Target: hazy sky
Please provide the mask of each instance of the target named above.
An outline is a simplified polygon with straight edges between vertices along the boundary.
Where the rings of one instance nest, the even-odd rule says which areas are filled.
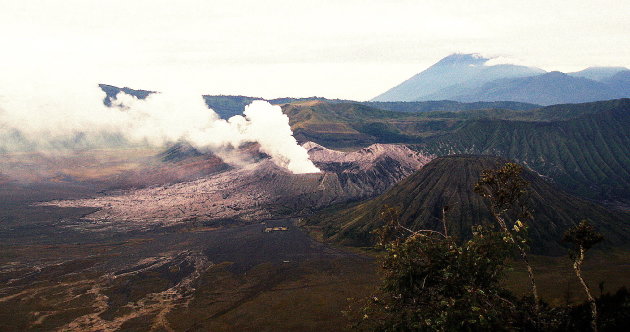
[[[540,67],[547,70],[576,71],[592,65],[630,66],[630,0],[567,1],[536,0],[462,1],[323,1],[238,1],[74,0],[36,1],[0,0],[0,89],[13,82],[57,82],[61,85],[82,82],[100,82],[146,89],[160,90],[185,87],[209,94],[243,94],[270,98],[285,96],[322,96],[336,98],[369,99],[454,52],[472,52],[513,58],[515,62]]]

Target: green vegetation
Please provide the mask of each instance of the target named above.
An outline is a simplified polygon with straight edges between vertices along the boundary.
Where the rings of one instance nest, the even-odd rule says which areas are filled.
[[[384,277],[379,292],[366,300],[364,306],[351,312],[353,321],[359,329],[373,331],[512,331],[517,330],[534,331],[599,330],[622,330],[630,311],[630,295],[623,287],[615,294],[600,295],[598,301],[593,297],[580,272],[586,250],[603,239],[586,220],[568,229],[564,238],[575,245],[572,256],[576,273],[587,294],[587,302],[574,306],[568,305],[552,307],[538,298],[536,283],[526,255],[528,242],[527,225],[518,220],[509,228],[505,217],[515,206],[527,210],[523,200],[527,193],[527,181],[520,176],[522,170],[517,164],[508,164],[496,170],[485,170],[475,185],[475,192],[489,200],[496,224],[472,227],[473,237],[463,243],[448,233],[448,206],[442,206],[442,230],[419,229],[412,230],[400,223],[400,209],[384,206],[380,216],[384,225],[378,230],[379,244],[385,250],[382,262]],[[502,283],[511,260],[516,255],[520,255],[528,269],[532,287],[531,296],[520,297],[509,291]],[[584,320],[585,305],[591,308],[591,319]],[[602,317],[598,316],[597,307],[602,308]]]
[[[535,313],[539,312],[539,297],[532,267],[529,261],[527,251],[527,237],[528,225],[523,223],[520,219],[531,218],[531,213],[524,199],[528,191],[529,183],[521,177],[523,171],[523,167],[517,164],[507,162],[504,166],[495,170],[483,170],[479,180],[474,186],[474,192],[489,200],[488,206],[503,235],[503,240],[513,245],[518,252],[527,269],[534,301]],[[507,222],[512,217],[517,219],[511,228]],[[517,212],[512,216],[508,213],[511,211]]]
[[[499,285],[506,268],[505,262],[509,256],[509,249],[506,242],[491,232],[479,228],[472,239],[460,246],[452,237],[435,233],[413,232],[408,236],[399,237],[387,242],[385,256],[382,263],[384,278],[380,293],[372,297],[370,303],[364,308],[358,325],[361,329],[376,331],[460,331],[483,330],[504,330],[506,326],[516,325],[511,318],[514,314],[516,305],[513,296]],[[385,226],[397,228],[396,223]]]

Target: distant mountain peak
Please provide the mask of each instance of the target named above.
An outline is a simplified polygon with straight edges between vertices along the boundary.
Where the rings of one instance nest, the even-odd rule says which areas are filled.
[[[541,69],[510,64],[486,65],[490,58],[477,53],[454,53],[442,59],[427,69],[417,74],[395,87],[376,97],[371,101],[411,101],[446,100],[455,90],[481,86],[485,83],[499,79],[532,76],[545,72]]]
[[[576,73],[565,73],[557,71],[547,72],[539,68],[510,64],[510,58],[487,56],[476,53],[454,53],[442,59],[430,67],[371,100],[383,102],[408,101],[427,101],[450,100],[461,102],[479,102],[502,101],[521,102],[545,105],[561,103],[577,103],[630,97],[630,70],[624,67],[590,67]]]
[[[586,78],[597,81],[604,81],[613,77],[618,74],[622,72],[630,72],[629,68],[618,66],[612,66],[608,67],[602,66],[592,66],[577,72],[569,73],[570,76]]]
[[[454,53],[437,62],[434,66],[453,65],[482,65],[491,59],[485,57],[480,54],[476,53]]]

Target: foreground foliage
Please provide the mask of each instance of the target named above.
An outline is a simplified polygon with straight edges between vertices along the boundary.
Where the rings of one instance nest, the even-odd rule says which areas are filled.
[[[603,236],[595,230],[596,229],[585,220],[583,220],[577,225],[567,230],[564,236],[564,240],[573,244],[574,246],[570,251],[570,256],[573,261],[573,268],[581,284],[585,291],[587,297],[587,301],[591,310],[591,327],[593,331],[597,331],[597,315],[598,317],[596,301],[591,293],[590,289],[584,280],[581,273],[586,251],[596,244],[603,240]]]
[[[520,178],[521,167],[509,163],[501,169],[484,172],[476,191],[490,200],[497,225],[473,226],[471,239],[463,242],[448,234],[446,218],[449,207],[442,208],[444,230],[410,230],[399,222],[399,208],[386,206],[380,214],[385,225],[378,232],[380,247],[385,250],[382,258],[383,282],[377,294],[361,303],[359,310],[351,311],[354,327],[361,330],[379,331],[589,331],[621,331],[630,329],[630,295],[624,287],[614,294],[600,294],[599,298],[593,297],[580,272],[586,251],[603,239],[586,220],[567,230],[564,240],[575,245],[571,253],[576,273],[587,295],[587,301],[581,304],[552,307],[538,297],[533,272],[527,261],[527,225],[519,219],[512,225],[508,225],[503,213],[519,203],[519,199],[526,194],[527,183]],[[529,296],[519,297],[506,289],[503,282],[506,270],[510,268],[510,263],[517,257],[525,261],[528,268],[533,290]],[[522,217],[527,216],[526,207],[522,207]]]
[[[386,245],[387,253],[383,261],[385,276],[382,288],[382,298],[374,297],[371,305],[366,308],[364,318],[374,324],[371,329],[387,331],[405,331],[422,329],[433,330],[469,330],[478,328],[491,329],[498,329],[510,318],[515,307],[514,298],[500,286],[500,281],[506,266],[504,263],[510,252],[510,245],[494,233],[478,228],[473,238],[459,246],[453,238],[434,233],[416,233],[404,239],[397,239]],[[370,321],[370,317],[377,318]]]

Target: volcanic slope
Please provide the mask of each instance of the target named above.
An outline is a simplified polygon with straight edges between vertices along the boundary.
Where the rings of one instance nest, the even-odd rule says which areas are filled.
[[[469,119],[476,119],[490,117],[510,118],[521,117],[520,113],[529,113],[522,110],[489,109],[454,111],[433,111],[428,103],[424,106],[409,104],[409,108],[404,108],[402,103],[369,103],[381,106],[394,108],[399,111],[389,111],[357,103],[334,103],[323,101],[307,101],[283,105],[283,112],[289,117],[291,127],[297,140],[301,142],[313,141],[330,148],[351,148],[362,147],[376,143],[419,143],[426,137],[455,130]],[[478,106],[511,106],[500,103],[489,105]]]
[[[345,102],[334,102],[319,100],[312,101],[298,102],[282,105],[283,111],[289,118],[291,127],[298,141],[312,141],[333,148],[338,147],[345,148],[377,143],[421,143],[429,137],[448,133],[458,129],[471,120],[490,119],[537,121],[545,121],[568,118],[601,110],[598,103],[594,110],[584,107],[560,107],[541,108],[537,105],[506,102],[480,103],[458,103],[449,101],[427,102],[371,102],[367,103]]]
[[[519,120],[481,119],[468,121],[460,128],[449,134],[437,136],[425,140],[422,150],[435,155],[466,154],[494,155],[515,160],[550,178],[562,188],[570,192],[587,198],[620,202],[626,204],[630,202],[630,125],[630,99],[622,99],[602,102],[570,105],[556,105],[529,112],[524,112]]]
[[[220,173],[208,175],[192,181],[168,184],[145,188],[112,192],[95,198],[47,202],[41,204],[65,207],[94,207],[100,209],[84,218],[98,223],[84,223],[80,226],[97,230],[117,224],[116,229],[142,229],[191,222],[207,222],[225,220],[253,221],[284,216],[297,216],[328,205],[375,197],[434,158],[399,145],[378,144],[352,152],[341,152],[327,149],[314,143],[308,143],[303,146],[308,149],[311,159],[324,172],[308,174],[293,174],[277,166],[270,159],[265,158],[242,167],[234,167]]]
[[[412,114],[398,112],[386,111],[358,104],[332,103],[321,101],[307,101],[288,104],[283,107],[283,111],[289,117],[291,126],[298,141],[314,141],[327,147],[334,148],[342,147],[363,146],[375,143],[401,143],[418,141],[418,137],[405,129],[418,122],[417,117]]]
[[[409,229],[427,229],[442,230],[442,207],[449,206],[446,219],[449,234],[464,238],[471,237],[471,225],[493,222],[487,204],[482,198],[473,192],[473,185],[478,181],[481,170],[498,168],[507,161],[498,157],[484,156],[458,155],[437,158],[378,197],[346,208],[328,210],[307,219],[306,224],[322,231],[325,239],[349,245],[372,245],[374,240],[372,232],[382,225],[379,214],[384,205],[399,207],[401,211],[400,222]],[[526,222],[531,225],[529,233],[534,251],[548,254],[560,252],[561,247],[560,240],[564,231],[570,226],[582,219],[589,219],[605,235],[607,244],[618,245],[626,243],[630,240],[630,214],[611,211],[605,208],[570,195],[552,186],[535,173],[526,169],[522,175],[530,184],[530,192],[526,201],[532,210],[534,219]]]

